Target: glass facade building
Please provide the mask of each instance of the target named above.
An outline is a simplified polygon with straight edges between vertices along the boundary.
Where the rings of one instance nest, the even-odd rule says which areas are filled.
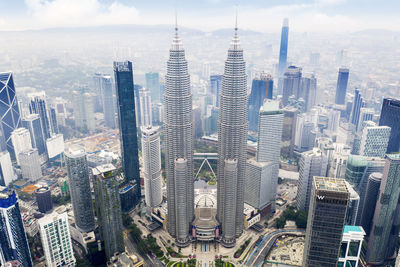
[[[281,39],[279,56],[278,75],[280,77],[282,76],[286,68],[287,64],[288,41],[289,27],[288,20],[286,17],[283,22],[281,34]]]
[[[21,121],[16,94],[12,73],[10,71],[5,73],[0,73],[0,121],[4,132],[4,136],[7,146],[7,150],[9,151],[12,158],[15,159],[15,155],[13,145],[11,139],[11,133],[16,129],[21,127]]]
[[[342,237],[344,230],[347,207],[349,199],[349,193],[344,179],[321,177],[315,176],[313,180],[312,192],[310,200],[310,208],[309,208],[303,260],[303,266],[312,267],[337,267],[339,251],[341,246]]]
[[[262,74],[259,78],[254,79],[252,82],[251,92],[249,97],[248,110],[249,130],[254,132],[258,132],[258,124],[259,112],[262,105],[263,105],[264,99],[272,99],[273,89],[273,80],[271,75]]]
[[[4,266],[6,262],[10,261],[17,260],[21,263],[21,266],[31,267],[33,266],[31,258],[30,251],[20,211],[16,193],[5,187],[0,187],[0,266]]]
[[[400,118],[400,100],[393,99],[389,98],[385,98],[383,101],[382,107],[379,124],[381,126],[387,126],[391,127],[391,132],[387,149],[387,153],[400,152],[400,122],[399,124]]]
[[[150,91],[151,97],[152,102],[157,103],[159,103],[161,99],[160,88],[159,74],[160,73],[156,72],[145,73],[146,85],[146,89]]]
[[[222,84],[222,75],[211,75],[210,78],[210,90],[211,94],[215,96],[216,100],[216,107],[219,107],[220,103],[219,95],[220,95]]]
[[[43,92],[39,92],[41,93],[34,93],[30,95],[31,100],[30,101],[29,106],[29,110],[31,114],[37,114],[39,115],[42,126],[43,135],[45,139],[50,138],[51,134],[50,120],[49,119],[48,115],[46,102],[45,97],[45,93]]]
[[[345,103],[347,87],[348,83],[349,73],[349,69],[345,68],[340,68],[339,70],[337,84],[335,100],[335,104],[344,105]]]
[[[282,100],[283,105],[286,106],[289,104],[289,99],[293,94],[295,99],[298,99],[300,94],[301,89],[302,73],[302,68],[301,68],[294,66],[289,66],[286,70],[283,76]]]
[[[136,180],[137,185],[140,185],[139,159],[138,156],[138,144],[137,131],[136,116],[135,95],[138,95],[134,87],[132,62],[128,61],[123,62],[114,62],[114,70],[116,89],[118,108],[118,115],[121,146],[122,161],[122,165],[125,177],[128,181],[132,180]]]
[[[39,115],[37,114],[31,114],[26,116],[26,117],[22,119],[22,126],[27,129],[29,130],[31,137],[32,147],[37,148],[38,150],[39,155],[46,153],[46,145],[45,140],[43,135],[42,126]]]
[[[352,108],[351,117],[350,116],[350,121],[356,128],[356,132],[358,129],[359,122],[360,116],[360,110],[364,105],[363,97],[361,95],[358,89],[356,89],[355,92]]]

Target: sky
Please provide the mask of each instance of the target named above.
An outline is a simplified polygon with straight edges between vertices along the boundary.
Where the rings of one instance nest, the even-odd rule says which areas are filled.
[[[175,20],[175,9],[178,15],[178,24],[185,27],[198,29],[204,31],[212,31],[217,29],[233,27],[234,25],[236,8],[238,12],[238,22],[239,28],[263,32],[279,32],[284,17],[289,18],[291,30],[297,32],[348,32],[372,29],[382,29],[396,31],[400,31],[400,0],[394,0],[0,0],[0,30],[21,30],[63,27],[74,27],[131,24],[148,25],[173,24]]]

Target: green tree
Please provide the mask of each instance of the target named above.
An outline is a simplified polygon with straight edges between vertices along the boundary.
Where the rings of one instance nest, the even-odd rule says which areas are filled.
[[[298,211],[297,214],[296,220],[295,220],[297,228],[305,229],[307,226],[307,219],[308,217],[306,212],[304,211]]]

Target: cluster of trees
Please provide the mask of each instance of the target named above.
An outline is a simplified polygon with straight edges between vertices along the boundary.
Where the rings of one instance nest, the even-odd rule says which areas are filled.
[[[248,239],[245,241],[246,242],[242,244],[239,249],[238,248],[234,255],[235,258],[239,258],[242,254],[249,244],[251,240],[251,239],[252,238]]]
[[[137,245],[139,251],[142,256],[151,252],[155,254],[158,258],[162,257],[164,254],[160,247],[157,243],[155,238],[150,234],[146,237],[142,239],[142,233],[141,231],[133,221],[131,217],[127,214],[124,213],[122,217],[122,221],[124,226],[128,228],[130,230],[130,234],[133,240]]]
[[[283,228],[285,225],[287,220],[295,221],[297,228],[305,229],[307,225],[307,212],[305,211],[296,211],[292,206],[288,206],[288,207],[276,221],[276,226],[279,230],[279,228]]]
[[[51,196],[52,200],[53,203],[57,205],[65,205],[71,202],[71,198],[69,194],[65,196],[58,195],[56,196],[53,195]]]

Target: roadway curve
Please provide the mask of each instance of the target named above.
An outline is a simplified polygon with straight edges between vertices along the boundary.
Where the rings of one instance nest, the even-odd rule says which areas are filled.
[[[266,256],[271,249],[274,243],[277,238],[283,235],[292,234],[296,235],[297,234],[306,232],[303,230],[278,230],[265,235],[264,237],[261,241],[253,250],[249,257],[246,261],[244,265],[245,266],[262,266],[264,262],[264,260]]]

